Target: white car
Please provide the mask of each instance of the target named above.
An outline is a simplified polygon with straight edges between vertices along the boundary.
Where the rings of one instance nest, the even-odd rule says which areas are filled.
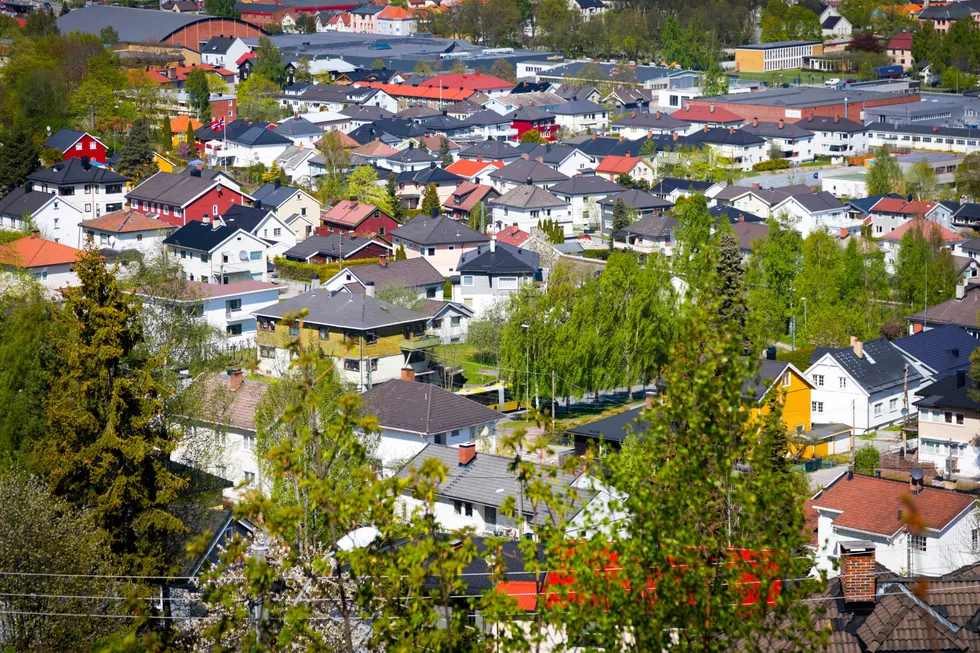
[[[825,79],[824,85],[827,86],[836,86],[840,84],[842,79],[838,78],[831,78],[826,80]]]

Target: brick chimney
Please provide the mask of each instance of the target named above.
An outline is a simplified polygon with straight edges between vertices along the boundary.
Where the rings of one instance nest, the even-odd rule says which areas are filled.
[[[854,353],[858,358],[863,358],[863,342],[855,337],[851,336],[852,341],[851,345]]]
[[[387,267],[388,263],[388,257],[386,256],[382,256],[380,257],[379,258],[379,263],[380,267],[385,268]]]
[[[229,392],[237,392],[243,384],[244,379],[243,376],[243,371],[240,369],[235,369],[229,373]]]
[[[637,115],[637,113],[634,109],[631,113],[631,118],[633,118],[635,119]]]
[[[40,238],[40,231],[38,230],[33,230],[30,237],[33,239],[37,239]]]
[[[757,182],[753,182],[752,184],[752,188],[757,189],[761,189],[761,184]]]
[[[752,123],[753,127],[758,127],[759,121],[758,122],[758,117],[753,117]]]
[[[645,395],[645,409],[650,410],[653,408],[655,396],[654,392],[648,391]]]
[[[785,125],[784,119],[780,118],[778,122],[778,129],[783,129]]]
[[[708,132],[709,127],[706,125],[704,125],[703,128],[703,132],[706,133]]]
[[[835,115],[834,118],[834,122],[835,124],[839,122],[840,118],[840,116],[839,115]]]
[[[409,367],[401,368],[400,375],[400,379],[404,381],[415,382],[415,372],[413,368]]]
[[[733,127],[729,127],[729,135],[734,134],[734,129]]]
[[[648,130],[647,135],[647,139],[652,139],[653,135],[652,131],[650,130]]]
[[[618,140],[618,142],[622,143],[623,142],[625,141],[625,137],[621,136],[620,136]]]
[[[679,138],[679,134],[675,132],[672,135],[672,139],[673,141],[677,141]]]
[[[874,602],[876,589],[875,547],[873,543],[867,541],[855,540],[840,543],[840,560],[839,575],[842,592],[845,604]]]
[[[458,448],[459,452],[459,466],[467,466],[476,459],[477,453],[475,447],[475,443],[471,442],[461,444]]]
[[[660,120],[662,115],[660,111],[658,110],[655,115],[657,120]]]

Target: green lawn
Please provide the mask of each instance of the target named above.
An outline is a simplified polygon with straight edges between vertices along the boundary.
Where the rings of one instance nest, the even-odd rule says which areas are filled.
[[[476,360],[477,349],[472,345],[467,343],[443,345],[437,346],[434,351],[436,358],[446,366],[458,366],[462,368],[468,384],[475,384],[480,385],[489,383],[495,380],[496,376],[481,374],[481,370],[493,369],[493,366]]]

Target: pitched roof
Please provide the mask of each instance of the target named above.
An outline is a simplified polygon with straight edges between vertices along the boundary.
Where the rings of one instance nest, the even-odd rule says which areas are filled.
[[[273,207],[278,207],[287,201],[298,192],[305,192],[298,188],[273,182],[267,182],[253,193],[253,199],[262,203],[263,206]]]
[[[494,234],[500,244],[501,243],[516,247],[520,247],[530,238],[530,234],[523,231],[515,225],[511,225]]]
[[[911,32],[900,32],[891,37],[887,45],[887,50],[911,50],[913,35]]]
[[[908,316],[909,321],[923,322],[927,320],[929,325],[934,326],[945,324],[951,324],[974,330],[980,329],[980,320],[977,315],[980,311],[980,286],[971,286],[966,289],[963,299],[950,299]]]
[[[395,148],[379,140],[372,140],[351,150],[350,153],[372,158],[387,158],[400,152]]]
[[[205,252],[211,251],[241,229],[237,226],[223,225],[217,227],[198,221],[190,221],[171,234],[164,240],[164,244],[178,246]]]
[[[655,213],[643,217],[624,228],[614,236],[637,235],[655,238],[666,238],[670,236],[671,232],[679,226],[679,222],[670,215]]]
[[[273,318],[280,318],[307,309],[308,313],[305,321],[312,324],[357,330],[366,330],[389,326],[422,322],[428,318],[422,313],[399,307],[361,293],[354,293],[344,290],[329,292],[321,290],[313,290],[255,311],[255,315]]]
[[[664,178],[651,188],[651,193],[667,195],[678,189],[686,191],[690,191],[704,193],[712,187],[716,185],[714,182],[689,179],[670,178]]]
[[[894,241],[900,241],[905,233],[909,232],[915,229],[919,229],[926,238],[930,238],[934,232],[938,232],[944,243],[958,242],[967,240],[957,233],[945,228],[936,222],[916,217],[906,222],[883,236],[883,240]]]
[[[619,194],[626,190],[617,184],[603,177],[594,175],[583,175],[573,177],[567,180],[554,185],[549,190],[554,193],[560,193],[570,195],[597,195],[601,194],[606,195]]]
[[[596,168],[596,173],[619,174],[629,174],[637,165],[645,163],[639,157],[627,156],[610,155],[604,158]]]
[[[377,291],[391,284],[403,284],[409,287],[419,287],[445,283],[444,277],[424,257],[417,257],[408,259],[388,261],[383,267],[380,263],[368,265],[360,265],[346,268],[340,272],[348,272],[364,283],[373,283]]]
[[[418,86],[431,88],[440,86],[450,89],[458,89],[472,91],[489,91],[510,89],[515,85],[507,80],[477,72],[472,74],[463,74],[453,73],[437,75],[422,82]]]
[[[688,136],[688,141],[693,141],[712,144],[739,145],[743,146],[756,145],[760,145],[766,142],[764,138],[744,129],[736,129],[729,127],[707,127],[693,133]]]
[[[780,379],[790,366],[788,362],[764,359],[759,362],[759,368],[757,372],[743,380],[742,389],[742,394],[744,398],[758,404],[766,395],[774,382]]]
[[[782,201],[795,201],[812,214],[823,211],[835,211],[845,208],[842,202],[828,191],[813,191],[805,193],[797,194]]]
[[[16,187],[0,199],[0,215],[7,216],[19,219],[26,213],[32,215],[55,197],[53,193],[47,193],[36,190],[26,191],[24,187]]]
[[[378,207],[372,204],[355,200],[341,200],[327,211],[321,214],[321,220],[337,224],[345,225],[353,228],[371,216]]]
[[[276,128],[276,133],[285,136],[301,136],[315,134],[319,134],[323,131],[320,127],[301,116],[293,116],[280,122]]]
[[[810,131],[841,132],[847,132],[849,133],[867,131],[868,127],[862,123],[843,118],[819,116],[809,116],[796,122]]]
[[[104,167],[88,164],[88,168],[80,158],[71,158],[60,162],[51,167],[40,169],[29,175],[28,179],[35,181],[40,181],[58,185],[65,184],[106,183],[121,183],[128,181],[127,177],[118,174]]]
[[[980,402],[974,399],[975,385],[972,379],[966,373],[965,369],[960,372],[951,374],[927,386],[919,388],[916,394],[923,398],[913,404],[918,407],[924,407],[940,409],[957,409],[975,411],[980,411]]]
[[[411,146],[399,151],[395,154],[388,156],[387,160],[403,163],[431,163],[440,160],[437,156],[429,152]]]
[[[145,180],[127,193],[126,198],[169,205],[184,206],[195,198],[208,191],[219,184],[218,180],[202,177],[163,172],[159,172]]]
[[[497,421],[505,417],[502,413],[492,410],[477,402],[434,385],[398,380],[393,380],[375,386],[362,395],[364,411],[377,417],[380,427],[420,434],[436,434]],[[458,463],[458,450],[450,449],[453,453]]]
[[[936,203],[917,200],[909,201],[906,199],[896,199],[888,197],[884,197],[875,204],[871,209],[872,213],[891,213],[915,216],[924,216],[936,206]]]
[[[244,378],[237,390],[231,391],[230,377],[226,374],[211,374],[197,378],[193,386],[200,394],[201,404],[204,408],[201,419],[207,423],[216,424],[252,431],[256,430],[255,417],[259,404],[272,386],[267,382]]]
[[[872,207],[881,199],[885,197],[890,197],[898,199],[903,198],[900,195],[892,193],[891,194],[879,195],[863,198],[850,199],[846,204],[849,208],[863,215],[870,213]]]
[[[276,129],[271,126],[260,124],[255,124],[242,131],[233,134],[227,134],[227,140],[235,142],[245,146],[292,145],[292,141],[287,137],[277,133]]]
[[[444,216],[438,216],[418,215],[410,221],[392,231],[392,236],[405,240],[412,243],[428,245],[447,244],[480,243],[489,241],[489,237],[469,227],[465,224]]]
[[[181,114],[170,119],[170,125],[172,133],[176,135],[186,133],[189,124],[192,130],[198,130],[202,125],[202,123],[186,115]]]
[[[462,121],[464,125],[472,127],[479,126],[501,125],[511,123],[510,118],[492,110],[486,109],[471,114]]]
[[[47,139],[43,145],[45,147],[49,147],[60,151],[65,152],[73,146],[83,137],[88,133],[84,131],[63,128],[60,129]]]
[[[504,206],[523,209],[532,209],[550,207],[562,207],[569,206],[567,202],[548,191],[537,186],[525,183],[517,186],[500,197],[494,199],[490,202],[495,206]]]
[[[644,213],[655,210],[665,210],[674,206],[674,204],[649,193],[638,189],[630,189],[604,198],[599,200],[598,204],[602,206],[613,206],[617,200],[622,200],[627,207],[637,209],[640,213]]]
[[[460,152],[460,156],[464,158],[476,158],[481,157],[486,160],[504,160],[518,158],[521,156],[521,152],[515,147],[507,142],[494,140],[489,140],[476,143]]]
[[[175,227],[169,223],[150,217],[132,209],[111,212],[94,219],[89,220],[79,223],[80,227],[118,233],[129,233],[143,231],[173,230]]]
[[[82,250],[34,236],[27,236],[0,246],[0,262],[23,268],[32,268],[75,263]]]
[[[399,7],[389,5],[376,15],[376,19],[383,20],[399,20],[403,21],[410,20],[414,20],[414,15],[406,9]]]
[[[769,231],[768,225],[764,222],[737,221],[732,226],[733,233],[739,242],[739,246],[742,251],[751,251],[754,247],[754,243],[759,240],[768,237]]]
[[[361,249],[373,243],[384,244],[372,238],[365,238],[360,236],[337,233],[328,235],[314,235],[303,240],[284,252],[283,256],[289,259],[297,259],[305,261],[319,255],[336,259],[349,258]]]
[[[535,275],[540,264],[540,254],[530,250],[498,242],[492,248],[490,244],[479,245],[477,249],[462,254],[456,269],[461,273],[514,274]]]
[[[541,121],[554,120],[554,114],[534,106],[524,106],[516,109],[505,115],[512,121],[527,122],[537,122]]]
[[[653,112],[639,112],[634,115],[630,113],[612,122],[612,126],[621,128],[626,127],[642,129],[653,129],[666,130],[670,131],[684,129],[691,126],[689,122],[669,114],[658,111]]]
[[[602,439],[608,441],[623,442],[629,433],[642,434],[647,430],[647,422],[640,417],[645,407],[641,406],[599,420],[568,429],[568,433],[592,439]]]
[[[518,159],[489,174],[491,178],[520,183],[525,183],[529,178],[532,183],[551,182],[558,182],[569,179],[568,176],[540,162],[530,159]]]
[[[744,119],[740,116],[726,109],[720,107],[716,107],[712,104],[708,106],[687,104],[684,108],[672,113],[671,117],[693,123],[722,124],[736,123],[740,124],[744,123]]]
[[[980,348],[980,341],[962,328],[954,325],[942,325],[935,328],[927,330],[893,341],[894,345],[935,371],[938,378],[958,369],[967,369],[970,365],[970,357],[973,351]],[[921,389],[918,394],[923,397]]]
[[[446,171],[464,177],[468,178],[482,172],[488,168],[501,169],[505,164],[500,161],[490,161],[478,160],[460,159],[445,168]]]
[[[579,115],[591,113],[606,113],[607,109],[596,103],[589,100],[571,100],[557,106],[550,108],[550,112],[557,115]]]
[[[495,190],[492,186],[466,181],[459,184],[448,199],[442,205],[451,210],[459,210],[469,212],[478,202],[485,201],[489,197],[499,197],[499,192]]]
[[[765,223],[767,219],[745,211],[742,211],[730,205],[726,206],[716,205],[709,210],[712,217],[718,219],[724,216],[734,225],[741,223]]]
[[[817,507],[841,512],[833,520],[834,526],[856,530],[890,537],[906,527],[900,516],[908,508],[904,499],[909,496],[909,483],[855,474],[849,481],[847,474],[843,474],[806,503],[805,512],[815,511]],[[976,496],[925,486],[918,494],[910,496],[926,529],[940,530],[947,526],[959,515],[977,500]]]
[[[774,122],[776,121],[764,122],[761,121],[756,124],[753,122],[746,123],[742,128],[743,130],[761,137],[796,139],[803,139],[813,137],[813,133],[805,128],[799,123],[788,123],[784,121]]]
[[[884,338],[879,338],[863,344],[863,355],[859,358],[851,347],[832,349],[817,349],[811,357],[809,364],[813,364],[825,354],[829,354],[864,390],[870,393],[889,388],[903,383],[907,360],[902,353],[891,342]],[[908,364],[908,383],[914,384],[923,378],[913,366]]]

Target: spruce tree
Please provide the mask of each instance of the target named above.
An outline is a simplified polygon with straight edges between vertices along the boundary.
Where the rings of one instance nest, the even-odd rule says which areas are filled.
[[[105,531],[123,569],[134,574],[157,574],[168,571],[167,539],[186,531],[183,522],[171,511],[187,481],[168,470],[167,463],[178,439],[160,423],[159,417],[169,391],[153,378],[156,361],[146,358],[138,302],[132,293],[123,290],[91,242],[75,264],[80,285],[66,292],[65,310],[59,313],[53,344],[60,361],[44,405],[48,431],[34,446],[32,461],[35,471],[41,473],[53,493],[91,511],[98,526]]]
[[[429,215],[437,214],[441,212],[441,205],[435,184],[429,184],[426,188],[424,192],[420,209],[422,214]]]
[[[30,132],[22,126],[16,124],[4,132],[0,133],[0,195],[4,195],[14,188],[23,184],[29,175],[40,168],[40,147],[35,142]]]
[[[403,223],[405,218],[405,209],[397,192],[396,178],[394,174],[389,174],[386,185],[386,193],[391,216],[397,223]]]
[[[743,346],[747,354],[752,348],[745,327],[748,312],[747,308],[742,257],[739,243],[733,234],[727,233],[721,236],[719,256],[716,266],[717,283],[716,292],[719,301],[718,314],[722,328],[730,329],[737,333],[743,334]]]
[[[398,261],[407,259],[407,255],[403,244],[400,244],[395,253],[395,260]]]
[[[450,150],[448,137],[440,136],[440,145],[438,153],[441,165],[444,168],[449,167],[453,162],[453,158]]]
[[[154,173],[153,154],[148,120],[144,118],[137,118],[133,123],[123,142],[119,155],[117,166],[120,173],[138,181]]]
[[[162,121],[161,132],[161,143],[162,147],[165,152],[170,151],[173,147],[173,134],[169,117],[164,117]]]

